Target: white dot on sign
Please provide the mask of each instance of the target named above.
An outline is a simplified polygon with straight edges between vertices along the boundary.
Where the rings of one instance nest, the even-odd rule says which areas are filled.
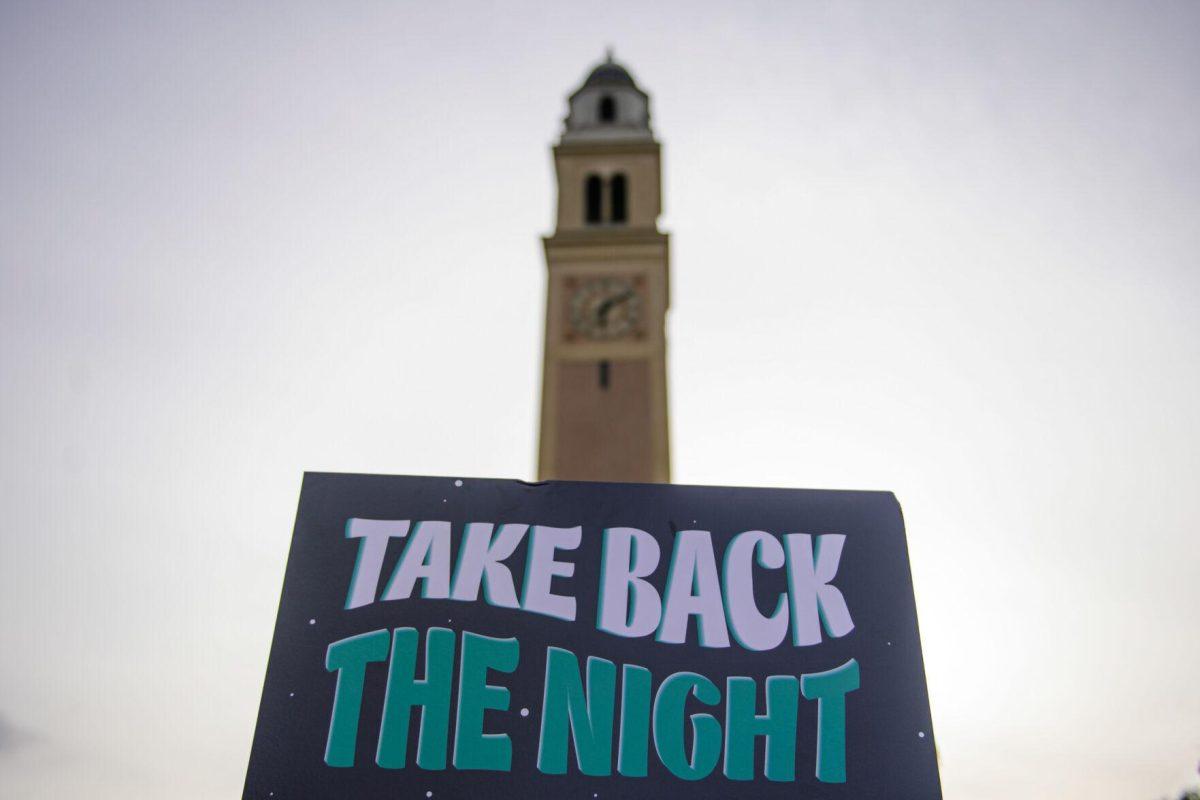
[[[887,643],[887,646],[891,646],[892,644],[889,640]]]
[[[315,618],[311,618],[308,624],[310,625],[314,625],[317,623],[316,622]]]
[[[464,484],[462,480],[455,480],[454,484],[456,487],[460,487]]]
[[[921,731],[918,732],[918,737],[921,738],[925,738],[925,732]]]
[[[527,717],[529,714],[529,709],[527,708],[521,708],[520,711],[520,715],[523,717]]]
[[[427,791],[425,795],[427,798],[431,798],[433,795],[432,791]]]
[[[446,503],[447,501],[447,499],[443,499],[443,501],[441,502]]]
[[[294,692],[290,692],[289,695],[289,697],[294,697],[295,695],[295,693]]]

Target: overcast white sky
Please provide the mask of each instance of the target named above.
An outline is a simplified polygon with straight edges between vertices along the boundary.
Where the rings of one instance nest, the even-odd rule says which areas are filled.
[[[302,471],[332,470],[529,478],[533,475],[544,279],[538,236],[550,230],[554,196],[549,152],[571,91],[610,43],[648,92],[665,155],[665,227],[673,236],[670,378],[675,480],[684,483],[894,489],[905,510],[945,792],[949,800],[1153,800],[1195,782],[1200,752],[1200,457],[1200,2],[585,4],[6,2],[0,7],[0,793],[7,798],[231,797],[240,794]]]

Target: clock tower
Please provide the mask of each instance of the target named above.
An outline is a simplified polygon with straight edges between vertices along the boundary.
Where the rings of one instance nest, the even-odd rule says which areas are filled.
[[[665,317],[668,306],[668,236],[657,228],[661,207],[661,148],[650,127],[649,100],[625,68],[613,61],[611,53],[569,98],[564,131],[553,151],[558,191],[556,230],[543,240],[548,271],[538,479],[662,482],[670,481],[667,403]]]

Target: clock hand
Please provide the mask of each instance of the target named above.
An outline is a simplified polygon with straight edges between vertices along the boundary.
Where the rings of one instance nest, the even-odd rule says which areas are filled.
[[[620,295],[607,299],[598,307],[597,314],[602,324],[606,326],[607,322],[607,318],[613,307],[630,299],[634,296],[634,290],[630,289]]]

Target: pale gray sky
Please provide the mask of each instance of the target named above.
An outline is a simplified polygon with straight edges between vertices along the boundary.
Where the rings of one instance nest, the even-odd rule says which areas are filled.
[[[549,152],[571,91],[610,43],[652,96],[654,125],[665,146],[665,227],[673,236],[670,376],[676,479],[680,482],[895,490],[905,510],[946,797],[952,800],[1153,800],[1195,782],[1200,752],[1200,495],[1200,258],[1200,3],[610,3],[580,4],[8,2],[0,10],[0,643],[0,789],[6,798],[234,797],[240,792],[303,469],[510,477],[533,475],[544,275],[538,237],[549,231],[554,196]]]

